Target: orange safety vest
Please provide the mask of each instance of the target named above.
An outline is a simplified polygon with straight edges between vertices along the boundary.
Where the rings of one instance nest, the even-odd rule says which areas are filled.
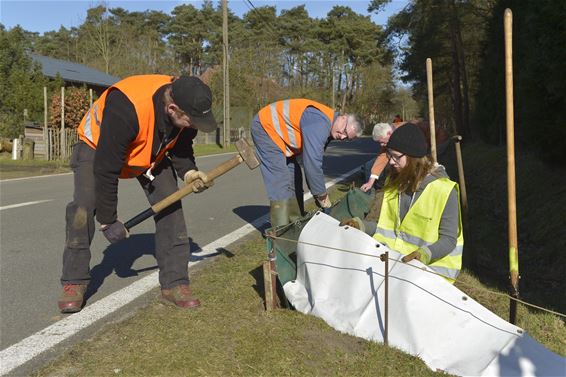
[[[120,81],[104,91],[98,100],[94,102],[92,106],[83,118],[78,128],[79,138],[94,149],[96,148],[100,134],[100,128],[107,96],[110,90],[119,89],[133,104],[137,115],[139,130],[137,136],[130,144],[125,159],[125,164],[122,168],[120,178],[131,178],[140,175],[161,161],[167,150],[171,149],[175,144],[179,135],[160,150],[154,161],[151,161],[154,134],[155,118],[155,111],[153,101],[153,96],[157,90],[163,86],[172,82],[174,77],[165,75],[139,75],[129,77]]]
[[[286,156],[290,157],[301,152],[302,148],[302,138],[300,126],[300,120],[305,109],[310,106],[314,107],[321,111],[329,120],[332,125],[334,118],[334,110],[324,105],[308,99],[290,99],[275,102],[261,109],[258,114],[260,122],[262,126],[270,137]]]

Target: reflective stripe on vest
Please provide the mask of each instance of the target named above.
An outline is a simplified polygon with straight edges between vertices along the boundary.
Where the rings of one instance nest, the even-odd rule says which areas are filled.
[[[135,177],[142,174],[161,160],[167,151],[174,146],[181,132],[162,149],[152,162],[152,155],[155,121],[155,112],[153,98],[158,89],[172,82],[173,77],[164,75],[139,75],[129,77],[115,84],[106,90],[87,112],[80,123],[78,130],[79,138],[95,150],[98,143],[107,94],[113,89],[118,89],[128,98],[135,108],[139,130],[137,136],[129,145],[125,159],[125,164],[122,168],[120,178],[127,178]]]
[[[438,231],[442,215],[452,189],[456,187],[459,199],[459,189],[456,183],[446,178],[440,178],[429,183],[416,201],[410,208],[402,222],[398,225],[399,213],[399,192],[395,189],[390,189],[385,191],[379,220],[374,238],[396,251],[406,255],[414,251],[419,247],[428,246],[438,241],[439,236]],[[459,210],[459,222],[456,246],[449,254],[429,264],[430,268],[453,282],[459,273],[461,268],[463,247],[463,238],[460,207]]]
[[[310,106],[314,107],[321,111],[329,120],[332,125],[334,118],[334,110],[324,105],[311,100],[303,99],[290,99],[288,100],[278,101],[262,108],[258,113],[259,119],[262,126],[270,137],[286,156],[290,157],[297,153],[301,153],[302,147],[302,140],[300,126],[300,120],[305,109]]]

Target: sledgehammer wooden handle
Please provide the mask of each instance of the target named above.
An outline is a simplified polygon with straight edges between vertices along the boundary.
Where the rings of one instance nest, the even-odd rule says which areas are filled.
[[[152,206],[151,207],[135,216],[123,225],[129,230],[134,226],[153,216],[174,203],[193,192],[193,184],[189,184],[182,187],[177,191]],[[212,169],[211,171],[206,173],[209,182],[224,174],[240,164],[245,160],[238,153],[237,155]]]

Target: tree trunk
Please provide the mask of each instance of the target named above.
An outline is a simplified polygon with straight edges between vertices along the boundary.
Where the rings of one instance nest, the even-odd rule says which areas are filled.
[[[455,20],[456,24],[456,28],[458,52],[459,65],[461,70],[462,86],[463,98],[463,120],[464,134],[469,138],[474,138],[476,133],[471,127],[470,120],[469,88],[466,65],[465,55],[464,53],[465,49],[463,43],[461,29],[461,25],[457,16]]]
[[[455,9],[454,0],[451,0],[451,11],[449,15],[449,29],[450,35],[452,64],[451,65],[452,76],[450,88],[451,86],[453,105],[454,117],[457,133],[463,136],[467,137],[463,122],[462,104],[461,81],[461,75],[460,77],[461,70],[458,52],[458,45],[456,27],[455,19],[457,16]]]

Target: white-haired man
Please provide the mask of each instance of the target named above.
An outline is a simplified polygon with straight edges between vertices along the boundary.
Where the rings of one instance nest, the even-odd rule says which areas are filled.
[[[388,123],[377,123],[374,127],[372,133],[373,140],[380,144],[380,150],[376,159],[372,166],[370,176],[367,182],[360,187],[361,190],[365,192],[369,191],[374,185],[374,184],[379,178],[387,164],[388,159],[385,153],[385,147],[388,142],[391,135],[396,127]]]

